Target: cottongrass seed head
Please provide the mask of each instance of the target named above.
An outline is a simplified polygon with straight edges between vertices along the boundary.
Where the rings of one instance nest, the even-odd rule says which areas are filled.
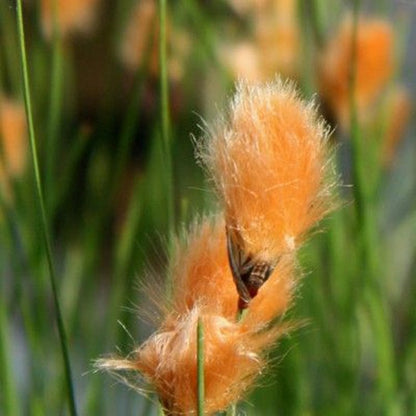
[[[197,340],[196,331],[198,319],[202,322],[204,330],[204,360],[205,410],[207,414],[226,409],[230,404],[240,400],[267,365],[267,350],[287,328],[268,325],[266,315],[284,314],[291,296],[288,290],[268,293],[274,297],[273,307],[266,305],[259,295],[260,302],[253,310],[253,316],[247,314],[247,320],[238,321],[236,317],[238,296],[227,262],[227,253],[223,219],[216,218],[203,220],[193,226],[186,243],[177,252],[177,257],[174,262],[172,282],[173,292],[170,301],[160,302],[171,306],[164,309],[164,317],[158,330],[127,359],[113,358],[100,360],[97,367],[111,371],[132,371],[142,377],[153,386],[169,415],[196,415],[197,401]],[[274,271],[276,277],[268,282],[271,288],[292,287],[293,279],[289,268]],[[161,292],[160,298],[167,297]]]
[[[294,250],[302,240],[306,232],[332,208],[331,191],[332,183],[329,179],[331,168],[328,157],[327,141],[329,133],[328,127],[318,115],[315,103],[302,101],[292,82],[285,82],[278,78],[271,83],[251,85],[240,80],[226,118],[221,119],[209,133],[207,138],[199,147],[199,155],[213,180],[224,207],[227,226],[231,233],[237,234],[238,243],[250,256],[266,262],[274,262],[283,254]]]

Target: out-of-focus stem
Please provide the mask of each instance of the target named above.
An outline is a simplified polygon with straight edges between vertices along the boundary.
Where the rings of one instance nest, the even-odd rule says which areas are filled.
[[[46,205],[50,207],[53,201],[56,190],[54,175],[54,164],[56,161],[57,155],[58,133],[61,115],[62,102],[63,72],[63,54],[62,39],[59,26],[58,17],[58,10],[57,0],[53,0],[53,29],[52,66],[51,87],[50,92],[47,136],[46,169],[46,187],[49,197]]]
[[[161,115],[161,128],[165,167],[166,181],[167,218],[168,222],[169,242],[173,237],[175,217],[175,212],[173,192],[173,178],[172,155],[172,142],[170,128],[169,92],[168,87],[167,58],[167,37],[166,33],[167,21],[167,11],[166,0],[159,0],[160,37],[159,46],[160,78],[160,97],[161,103],[160,107]]]
[[[378,365],[378,377],[377,381],[379,398],[383,403],[386,414],[393,415],[398,413],[396,372],[394,361],[394,349],[388,313],[387,315],[380,290],[380,281],[381,270],[379,266],[378,240],[376,232],[377,225],[374,217],[376,212],[372,195],[365,173],[365,156],[363,149],[358,119],[356,99],[357,45],[357,40],[360,0],[352,0],[353,8],[353,23],[351,68],[349,81],[352,151],[352,165],[354,184],[354,193],[358,230],[360,259],[364,269],[365,278],[362,290],[364,295],[362,299],[369,314],[371,323],[375,338],[375,347]]]
[[[324,40],[324,30],[323,26],[321,8],[321,4],[319,0],[313,0],[311,1],[307,1],[306,5],[309,5],[310,12],[311,14],[312,28],[315,41],[317,47],[320,48],[323,46]]]

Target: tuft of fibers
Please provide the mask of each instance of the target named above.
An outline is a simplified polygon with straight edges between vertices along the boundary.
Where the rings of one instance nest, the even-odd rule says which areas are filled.
[[[238,243],[248,255],[258,260],[273,263],[283,254],[295,250],[308,231],[332,208],[331,190],[333,183],[330,179],[331,167],[328,157],[328,127],[319,116],[314,101],[308,102],[301,99],[293,83],[285,82],[278,78],[272,83],[250,85],[244,81],[239,82],[225,118],[220,119],[199,148],[199,155],[213,180],[224,209],[227,226],[231,233],[237,234]]]
[[[193,225],[186,241],[177,251],[173,269],[172,295],[169,301],[162,291],[159,295],[159,303],[167,305],[162,308],[163,318],[156,332],[127,358],[114,357],[99,360],[98,367],[107,371],[137,373],[154,387],[168,415],[196,415],[197,401],[197,329],[198,317],[203,322],[204,334],[205,409],[208,415],[226,409],[230,404],[239,401],[267,366],[267,350],[289,328],[285,326],[269,326],[270,319],[283,314],[287,309],[291,296],[290,290],[278,290],[283,287],[292,288],[294,283],[290,267],[275,271],[275,278],[270,279],[270,289],[264,294],[274,301],[268,303],[259,296],[260,303],[254,307],[252,315],[248,314],[246,320],[236,320],[238,296],[227,261],[227,251],[225,241],[224,223],[221,217],[205,219]]]

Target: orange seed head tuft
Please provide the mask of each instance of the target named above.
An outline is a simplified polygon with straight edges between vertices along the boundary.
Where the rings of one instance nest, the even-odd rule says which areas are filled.
[[[180,248],[173,269],[173,293],[171,307],[164,310],[164,316],[158,330],[127,359],[101,359],[98,364],[100,368],[112,371],[129,371],[137,372],[154,387],[169,415],[195,415],[197,400],[197,323],[200,318],[204,329],[204,359],[205,409],[208,415],[226,409],[230,404],[239,400],[247,391],[264,368],[267,362],[266,351],[287,328],[267,325],[269,321],[286,310],[290,299],[290,289],[293,283],[293,277],[289,272],[290,268],[277,267],[267,285],[267,290],[264,295],[273,298],[272,303],[264,300],[262,288],[259,293],[259,302],[253,304],[253,314],[248,313],[245,320],[236,320],[238,295],[227,262],[227,251],[225,239],[225,226],[221,219],[203,221],[192,228],[186,246]]]
[[[393,53],[394,41],[393,30],[389,22],[381,19],[360,17],[357,26],[356,58],[355,97],[359,115],[363,115],[374,102],[380,93],[386,86],[393,73]],[[353,51],[352,45],[353,37],[353,23],[350,15],[348,16],[326,46],[320,60],[320,88],[323,96],[343,127],[348,126],[349,120],[350,94],[349,81]]]
[[[281,255],[294,250],[304,235],[331,207],[328,179],[329,167],[327,146],[328,128],[319,118],[314,104],[302,102],[292,84],[277,80],[268,84],[250,86],[243,82],[238,83],[237,91],[232,101],[228,120],[218,123],[211,136],[200,149],[201,157],[213,179],[224,206],[227,226],[239,238],[238,244],[251,258],[272,263],[276,262]]]
[[[174,288],[173,309],[179,313],[183,313],[190,310],[196,305],[202,310],[217,314],[232,320],[236,317],[238,295],[235,287],[228,262],[225,235],[225,224],[222,219],[218,218],[211,220],[206,220],[193,226],[187,240],[186,245],[179,248],[173,271],[173,284]]]
[[[56,5],[57,21],[61,34],[65,36],[67,34],[72,31],[89,32],[94,22],[95,14],[96,10],[96,6],[99,0],[43,0],[41,2],[42,20],[44,32],[50,38],[53,32],[54,16],[54,2],[56,1]]]
[[[2,150],[2,156],[0,159],[0,184],[5,185],[7,176],[16,177],[23,173],[25,166],[27,149],[26,134],[26,122],[24,106],[20,103],[4,99],[0,99],[0,135]]]

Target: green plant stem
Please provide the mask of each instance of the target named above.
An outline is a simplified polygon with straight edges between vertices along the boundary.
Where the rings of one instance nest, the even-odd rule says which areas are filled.
[[[167,219],[170,247],[173,236],[175,220],[175,210],[173,192],[173,175],[172,152],[172,143],[170,127],[170,120],[169,97],[167,63],[167,38],[166,34],[167,20],[167,11],[166,0],[159,0],[160,37],[159,50],[160,72],[160,95],[161,103],[160,107],[161,113],[161,130],[164,155],[166,178]]]
[[[354,7],[353,12],[353,25],[352,46],[351,69],[349,75],[350,107],[350,116],[352,151],[352,171],[354,184],[353,189],[358,226],[360,232],[362,237],[361,245],[362,249],[362,257],[368,268],[369,276],[368,281],[377,276],[378,272],[377,238],[375,234],[376,225],[374,219],[374,209],[365,173],[365,168],[366,156],[363,149],[358,118],[355,92],[356,82],[357,39],[359,8],[359,0],[353,0]]]
[[[204,333],[203,322],[199,316],[197,326],[197,394],[197,416],[204,416],[204,399],[205,394],[204,379]]]
[[[63,76],[63,49],[62,40],[57,15],[57,0],[53,0],[53,37],[51,83],[49,102],[49,108],[47,138],[46,161],[46,185],[47,195],[49,199],[47,206],[50,207],[50,203],[53,202],[56,188],[54,185],[54,164],[57,158],[57,151],[58,135],[61,116]]]
[[[367,234],[368,230],[368,214],[366,204],[366,196],[368,195],[365,188],[365,178],[363,168],[363,158],[360,133],[359,128],[355,91],[356,87],[357,55],[357,38],[358,24],[359,4],[358,0],[354,0],[353,29],[351,43],[351,65],[349,75],[350,111],[350,122],[352,145],[352,172],[354,184],[353,190],[354,194],[355,204],[359,228]]]
[[[42,232],[48,265],[50,282],[53,298],[55,310],[55,314],[61,347],[65,376],[66,380],[70,414],[73,416],[77,415],[72,381],[70,361],[68,352],[66,335],[59,302],[56,284],[55,271],[52,257],[52,253],[47,218],[44,203],[44,199],[37,154],[37,148],[32,113],[29,79],[26,52],[23,19],[22,4],[22,0],[17,0],[17,26],[21,58],[21,62],[26,115],[29,132],[30,145],[36,185],[37,197],[40,211],[42,227]]]

